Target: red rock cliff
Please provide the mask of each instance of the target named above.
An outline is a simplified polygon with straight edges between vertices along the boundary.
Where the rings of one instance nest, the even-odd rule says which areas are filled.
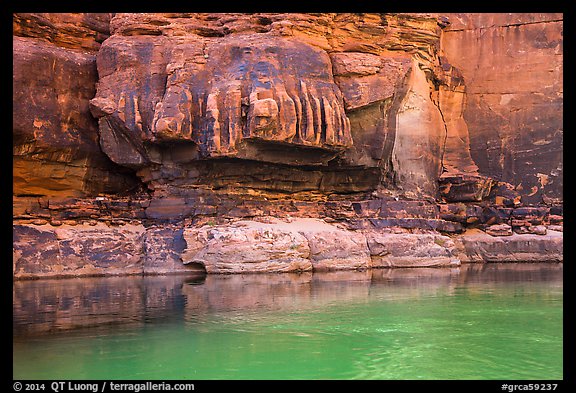
[[[175,194],[191,185],[257,189],[287,192],[316,191],[328,193],[368,192],[379,188],[404,190],[407,196],[442,196],[451,200],[481,200],[499,182],[531,203],[562,196],[562,14],[115,14],[15,14],[14,19],[14,178],[16,195],[80,195],[115,192],[135,186],[126,169],[136,170],[140,180],[157,193]]]
[[[34,276],[188,271],[191,266],[210,272],[282,271],[408,266],[456,266],[462,261],[562,261],[563,98],[562,14],[138,14],[14,14],[13,93],[14,272],[17,277]],[[487,232],[470,236],[464,230],[472,228]]]
[[[370,192],[382,184],[393,187],[400,186],[419,195],[435,195],[441,168],[441,152],[445,131],[439,111],[431,96],[441,30],[435,17],[419,15],[293,14],[118,14],[111,21],[111,37],[105,41],[97,56],[99,77],[97,95],[91,102],[92,113],[99,119],[101,143],[104,152],[116,163],[136,169],[142,181],[157,192],[178,193],[186,185],[252,188],[286,192],[317,191],[325,193]],[[167,171],[172,180],[165,182]]]
[[[14,193],[18,196],[50,196],[71,197],[93,195],[101,192],[114,193],[133,188],[138,181],[123,168],[114,164],[100,149],[97,123],[89,111],[89,100],[95,96],[98,76],[96,66],[96,54],[101,44],[108,36],[110,14],[15,14],[13,20],[13,166]]]
[[[561,199],[563,186],[563,14],[450,14],[449,19],[452,23],[443,30],[440,58],[444,68],[456,78],[456,84],[441,102],[449,130],[444,159],[445,166],[467,172],[475,172],[509,183],[521,194],[523,203],[537,203],[547,199]]]

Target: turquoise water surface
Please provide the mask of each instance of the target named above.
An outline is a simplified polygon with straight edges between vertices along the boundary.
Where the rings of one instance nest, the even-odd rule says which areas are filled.
[[[387,269],[357,272],[258,275],[135,277],[21,281],[14,283],[13,330],[13,379],[417,379],[562,379],[563,375],[563,297],[562,264],[489,264],[464,266],[453,269]]]

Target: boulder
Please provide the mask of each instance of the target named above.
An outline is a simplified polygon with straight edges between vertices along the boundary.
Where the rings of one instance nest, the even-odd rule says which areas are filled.
[[[240,221],[232,225],[218,226],[207,225],[200,228],[185,228],[183,236],[187,246],[181,256],[184,264],[192,263],[203,266],[207,273],[251,273],[305,271],[312,271],[312,264],[310,260],[310,250],[306,238],[296,231],[279,228],[272,224],[244,221]]]
[[[493,236],[510,236],[513,234],[511,225],[506,224],[499,224],[495,225],[491,225],[486,227],[485,232],[490,235]]]
[[[182,255],[183,263],[195,263],[204,266],[208,273],[275,272],[302,271],[319,271],[364,269],[370,267],[370,254],[363,234],[345,230],[321,220],[305,218],[284,221],[268,218],[267,222],[257,221],[239,221],[224,225],[209,225],[198,228],[187,227],[184,231],[184,237],[187,246]]]

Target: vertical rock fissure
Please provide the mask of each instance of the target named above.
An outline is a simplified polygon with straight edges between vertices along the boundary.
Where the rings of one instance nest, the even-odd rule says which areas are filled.
[[[392,156],[392,151],[395,143],[396,127],[395,115],[387,117],[385,101],[384,101],[379,105],[380,115],[383,120],[383,127],[386,131],[386,136],[378,162],[378,166],[381,170],[380,179],[380,184],[384,181],[391,183],[393,185],[395,184],[396,178],[394,174],[394,170]],[[392,113],[393,100],[391,100],[390,107],[388,111]],[[389,126],[393,123],[393,127]]]
[[[441,173],[440,175],[446,171],[447,171],[444,165],[444,157],[445,155],[448,136],[448,127],[445,120],[443,113],[440,107],[440,103],[436,101],[432,98],[432,92],[431,95],[431,100],[437,108],[441,117],[443,126],[445,131],[443,144],[440,159],[441,169]]]

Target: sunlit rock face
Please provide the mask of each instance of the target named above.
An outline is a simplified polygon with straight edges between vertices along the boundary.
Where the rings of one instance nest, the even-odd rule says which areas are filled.
[[[398,189],[410,198],[431,197],[453,202],[476,202],[497,196],[516,203],[560,202],[562,197],[563,25],[562,14],[214,14],[182,13],[80,14],[14,14],[13,98],[15,195],[27,196],[83,196],[132,190],[141,182],[158,195],[179,193],[188,186],[293,193],[312,191],[327,194],[368,193],[377,189]]]
[[[101,149],[116,163],[137,170],[141,180],[158,193],[182,192],[182,185],[207,185],[216,177],[223,187],[237,187],[286,192],[317,191],[327,193],[373,192],[381,183],[400,184],[420,194],[435,194],[441,168],[440,151],[445,131],[438,109],[430,94],[440,31],[436,17],[416,15],[290,14],[116,14],[111,21],[111,37],[104,42],[97,57],[99,79],[96,97],[91,100],[91,112],[98,119]]]
[[[333,152],[351,145],[350,125],[345,113],[341,94],[333,79],[328,55],[323,51],[299,41],[253,35],[245,35],[211,42],[195,39],[150,40],[146,35],[143,39],[115,37],[107,41],[99,57],[100,85],[97,98],[92,100],[93,112],[99,117],[103,148],[117,162],[125,165],[142,166],[159,160],[154,155],[154,148],[137,148],[139,143],[159,144],[172,142],[192,144],[198,151],[183,158],[192,161],[202,158],[233,157],[294,164],[321,164],[334,156]],[[287,160],[277,154],[262,157],[259,143],[282,143],[289,147],[309,147],[322,149],[323,155],[302,153],[302,162]],[[129,62],[130,57],[140,59],[150,56],[150,62]],[[125,136],[124,144],[114,137],[119,132]],[[134,148],[134,154],[125,156],[124,151]],[[131,143],[130,135],[138,136],[136,143]]]
[[[56,14],[14,14],[14,112],[14,194],[19,197],[88,197],[101,194],[130,196],[145,188],[154,208],[173,210],[169,202],[182,197],[195,206],[207,203],[200,195],[223,193],[234,198],[270,196],[303,200],[328,197],[366,199],[388,196],[453,203],[490,201],[504,207],[562,202],[562,93],[562,14],[233,14],[168,13]]]
[[[106,14],[15,14],[13,27],[13,174],[15,195],[40,196],[73,196],[78,197],[97,194],[101,192],[114,193],[133,188],[138,180],[124,168],[114,164],[101,150],[98,141],[98,124],[89,112],[89,100],[94,97],[96,90],[95,85],[98,78],[96,67],[96,53],[102,41],[108,37],[108,27],[110,16]]]
[[[454,137],[448,139],[446,150],[452,165],[469,167],[471,172],[477,170],[470,165],[469,154],[481,175],[511,184],[522,197],[522,203],[536,203],[553,200],[562,200],[563,174],[563,14],[534,14],[511,13],[505,14],[447,14],[451,24],[443,30],[441,47],[448,70],[451,66],[457,69],[461,80],[462,114],[454,125]],[[460,140],[455,135],[466,135],[469,142],[469,149],[459,149]],[[446,98],[457,104],[457,94]]]
[[[563,14],[366,14],[362,13],[278,14],[193,13],[41,14],[13,14],[13,137],[14,231],[13,264],[15,277],[161,273],[195,270],[221,272],[309,271],[418,266],[452,266],[461,262],[493,261],[508,253],[510,261],[561,261],[563,168]],[[280,218],[291,224],[295,218],[320,220],[335,227],[324,231],[265,229],[235,224]],[[458,234],[467,239],[472,229],[484,235],[461,243],[448,241]]]

